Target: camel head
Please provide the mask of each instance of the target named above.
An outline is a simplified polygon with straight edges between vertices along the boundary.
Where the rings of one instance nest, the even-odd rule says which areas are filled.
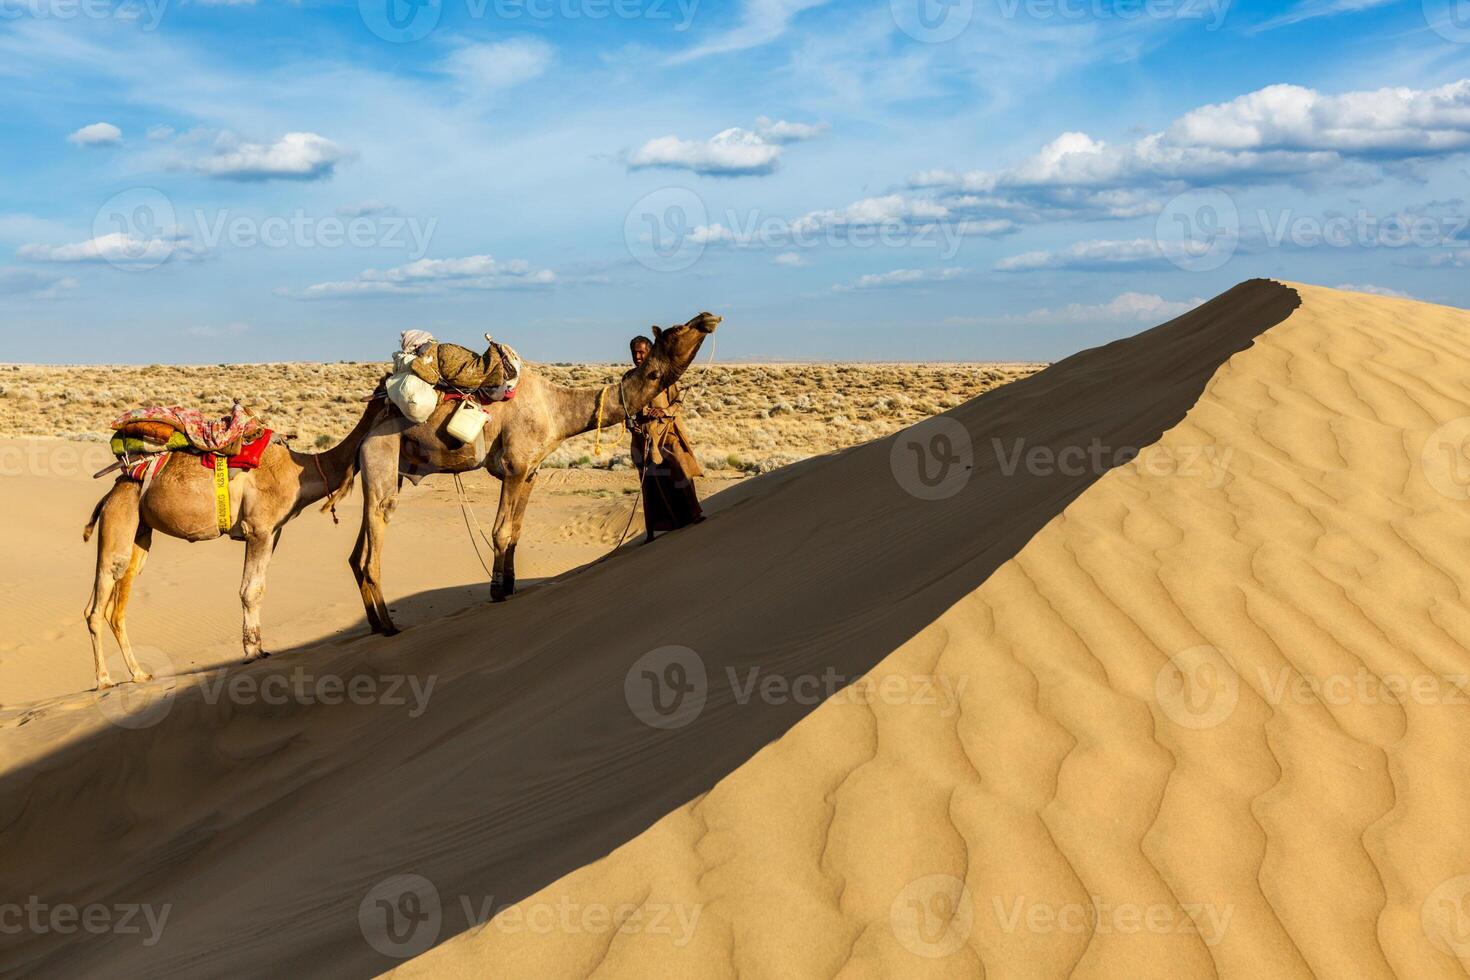
[[[642,365],[630,372],[631,377],[643,383],[651,397],[679,379],[693,362],[705,338],[712,333],[723,318],[704,311],[685,323],[664,329],[657,326],[652,327],[654,348]]]

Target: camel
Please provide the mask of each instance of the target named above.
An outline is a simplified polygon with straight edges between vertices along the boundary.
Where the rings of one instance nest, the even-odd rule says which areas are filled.
[[[94,651],[98,691],[114,686],[104,659],[102,633],[104,622],[110,627],[134,682],[146,682],[153,678],[136,660],[126,631],[125,616],[131,588],[143,566],[155,530],[193,543],[218,538],[213,470],[205,468],[194,454],[176,453],[166,461],[146,489],[139,481],[121,477],[97,504],[84,531],[84,542],[98,530],[97,559],[94,589],[85,613]],[[243,610],[242,636],[246,662],[268,656],[261,648],[260,609],[268,566],[284,525],[313,503],[327,498],[321,510],[328,510],[352,488],[360,444],[383,410],[383,401],[373,400],[351,432],[335,446],[318,454],[299,453],[279,443],[268,446],[257,469],[230,471],[229,489],[232,523],[227,536],[246,543],[240,598]]]
[[[361,592],[368,622],[374,632],[389,636],[397,633],[382,593],[381,566],[385,534],[403,476],[416,483],[431,473],[462,473],[483,467],[502,483],[491,539],[494,555],[491,584],[491,600],[502,601],[515,592],[515,550],[539,464],[566,439],[599,428],[617,425],[643,409],[662,390],[681,377],[722,318],[705,311],[684,324],[662,330],[653,326],[654,349],[642,365],[626,373],[618,383],[594,388],[568,388],[555,384],[526,363],[513,400],[489,405],[487,422],[473,443],[461,443],[446,433],[446,424],[459,403],[443,401],[424,422],[415,424],[395,410],[380,420],[362,444],[359,461],[364,493],[362,528],[349,561]]]

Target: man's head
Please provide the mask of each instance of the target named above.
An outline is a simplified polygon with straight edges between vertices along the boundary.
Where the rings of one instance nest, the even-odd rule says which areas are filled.
[[[640,335],[634,337],[630,342],[630,349],[634,366],[642,365],[653,349],[653,341],[646,336]]]

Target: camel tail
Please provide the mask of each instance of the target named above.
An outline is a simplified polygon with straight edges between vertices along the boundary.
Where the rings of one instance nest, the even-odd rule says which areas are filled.
[[[93,510],[90,518],[83,531],[83,538],[84,542],[89,541],[94,531],[99,519],[104,505],[109,494],[105,494],[95,506]]]
[[[319,510],[324,513],[333,509],[337,503],[349,496],[356,478],[358,467],[355,456],[347,468],[342,481],[333,491],[328,494]]]

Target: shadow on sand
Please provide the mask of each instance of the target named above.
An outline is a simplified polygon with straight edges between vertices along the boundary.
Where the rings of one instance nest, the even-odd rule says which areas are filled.
[[[394,965],[363,937],[358,910],[375,885],[394,874],[419,874],[434,884],[444,911],[434,935],[441,940],[465,929],[459,896],[500,907],[605,854],[715,783],[814,709],[804,700],[743,695],[752,668],[762,676],[858,678],[982,582],[1110,467],[1010,468],[1002,458],[1017,446],[1053,453],[1148,446],[1182,418],[1223,363],[1297,308],[1295,291],[1256,279],[1162,327],[1076,356],[946,413],[974,444],[973,470],[954,495],[933,501],[914,468],[945,447],[915,430],[784,469],[723,493],[705,523],[495,605],[478,606],[387,639],[363,636],[288,652],[227,673],[255,695],[190,678],[146,727],[97,726],[87,737],[59,740],[33,763],[0,776],[0,896],[44,903],[167,906],[170,915],[158,943],[144,946],[146,934],[27,932],[2,941],[0,972],[115,977],[267,972],[360,978]],[[296,674],[372,689],[365,703],[328,704],[298,696],[267,704],[264,679]],[[426,608],[435,595],[426,592],[407,608]]]

